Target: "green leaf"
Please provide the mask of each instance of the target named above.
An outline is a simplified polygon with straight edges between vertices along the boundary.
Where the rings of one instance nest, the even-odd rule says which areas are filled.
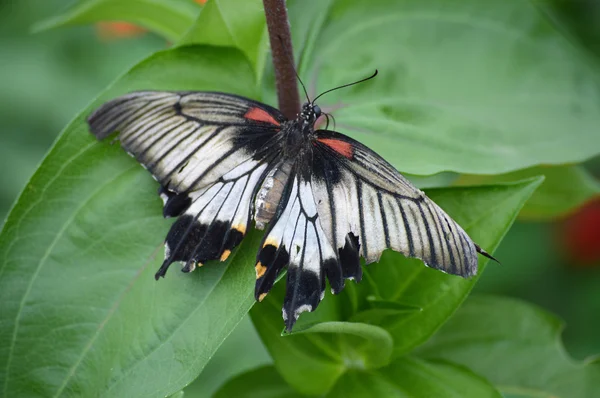
[[[600,20],[600,9],[594,5],[590,6],[591,3],[575,1],[549,0],[536,0],[535,4],[542,8],[547,13],[549,18],[570,37],[574,45],[578,45],[589,51],[592,57],[596,57],[596,61],[600,60],[600,24],[596,21]]]
[[[273,286],[273,288],[266,298],[250,312],[252,320],[259,335],[274,361],[275,366],[283,378],[297,390],[306,394],[320,394],[329,390],[348,367],[356,366],[359,362],[354,360],[356,356],[354,348],[346,345],[347,339],[341,339],[339,335],[293,333],[286,337],[281,336],[284,324],[281,315],[282,300],[285,295],[285,277]],[[344,304],[334,298],[330,292],[326,292],[325,298],[321,303],[318,311],[302,315],[294,328],[300,330],[308,325],[312,325],[319,321],[334,321],[339,320],[340,306]],[[346,363],[345,358],[354,359]]]
[[[381,300],[375,304],[375,308],[366,309],[356,313],[348,319],[352,322],[361,322],[371,324],[383,324],[388,317],[395,317],[395,319],[409,312],[418,311],[422,311],[422,308],[416,306],[406,305],[402,305],[394,301],[389,302]],[[391,304],[384,306],[377,305],[386,302]]]
[[[314,92],[314,79],[306,74],[308,71],[315,45],[319,45],[317,39],[325,24],[330,10],[335,0],[290,0],[288,3],[288,15],[292,22],[290,28],[293,40],[294,50],[294,55],[297,66],[298,72],[304,79],[306,83],[310,83],[309,91],[309,95],[313,98],[318,94]]]
[[[326,297],[314,313],[302,314],[297,325],[300,331],[303,325],[326,321],[344,321],[357,318],[364,322],[369,322],[386,330],[394,339],[393,357],[399,357],[427,340],[457,308],[469,292],[477,278],[467,280],[424,267],[421,261],[405,258],[398,253],[386,251],[378,264],[370,265],[364,269],[364,281],[359,284],[347,283],[344,291],[338,296],[332,296],[327,292]],[[278,338],[282,328],[281,309],[285,285],[279,282],[261,304],[255,306],[251,312],[252,319],[263,342],[273,357],[276,367],[286,381],[302,392],[313,394],[325,393],[347,369],[364,368],[361,364],[344,358],[353,358],[346,352],[352,352],[354,345],[346,345],[339,336],[308,336],[304,334],[294,334],[284,339]],[[461,187],[428,190],[428,195],[449,212],[482,247],[491,250],[497,246],[525,202],[542,181],[541,177],[516,183],[467,188]],[[381,311],[386,308],[394,312],[382,316]],[[398,308],[394,308],[389,302],[398,302]],[[375,308],[380,310],[377,314],[369,313]],[[485,262],[479,266],[482,273]],[[363,312],[367,312],[367,316],[360,317]]]
[[[522,209],[519,217],[530,220],[547,220],[563,216],[574,210],[589,200],[600,195],[600,184],[590,173],[580,166],[568,166],[546,167],[539,166],[510,173],[492,176],[462,175],[458,181],[458,185],[487,184],[519,180],[533,176],[542,175],[546,177],[543,184],[536,191]]]
[[[61,15],[50,18],[35,25],[33,29],[38,31],[68,26],[83,25],[103,21],[128,21],[144,27],[174,42],[180,39],[193,23],[200,10],[199,6],[191,0],[82,0],[73,7]]]
[[[204,398],[213,397],[216,391],[230,379],[233,377],[258,367],[272,364],[272,360],[261,341],[252,324],[247,314],[231,334],[226,339],[202,371],[200,376],[184,389],[187,398]]]
[[[440,358],[464,365],[487,378],[503,392],[528,397],[584,398],[595,396],[600,389],[600,362],[577,362],[568,356],[560,340],[560,334],[563,327],[561,322],[552,315],[532,305],[513,299],[488,296],[473,296],[461,308],[425,345],[416,350],[416,355],[427,358]]]
[[[353,367],[368,369],[377,368],[387,365],[389,363],[393,345],[392,337],[383,329],[379,327],[363,323],[355,322],[321,322],[305,328],[300,327],[294,330],[293,336],[301,334],[315,334],[318,336],[310,336],[318,339],[324,334],[331,334],[333,339],[338,340],[338,344],[345,348],[343,355],[340,359],[348,364],[353,363]],[[285,334],[289,337],[292,334]],[[329,337],[328,341],[332,341]]]
[[[427,176],[420,176],[403,173],[406,178],[417,187],[421,189],[432,188],[437,188],[449,186],[456,182],[460,175],[456,173],[447,172],[444,172],[433,175]]]
[[[210,0],[203,8],[197,20],[181,40],[181,44],[192,43],[234,47],[239,49],[248,57],[256,72],[259,82],[264,70],[268,47],[268,37],[262,0]]]
[[[305,396],[300,394],[291,388],[279,374],[273,366],[265,366],[242,374],[230,380],[224,385],[214,394],[214,398],[228,398],[232,397],[241,398],[300,398]]]
[[[381,369],[368,371],[354,370],[349,371],[339,378],[331,391],[324,396],[328,398],[347,397],[407,397],[482,398],[501,398],[500,394],[489,382],[462,366],[438,360],[430,361],[414,358],[403,357],[386,367]],[[267,366],[250,371],[234,378],[229,381],[215,394],[215,398],[237,397],[242,398],[281,398],[285,397],[298,398],[307,396],[299,393],[286,383],[274,366]]]
[[[368,82],[328,94],[318,101],[324,110],[340,107],[334,113],[339,131],[350,135],[372,148],[402,171],[421,176],[449,170],[464,173],[489,174],[503,173],[540,164],[560,164],[580,162],[600,153],[600,137],[597,128],[600,123],[600,82],[597,69],[554,27],[530,0],[468,0],[450,3],[445,0],[418,1],[402,0],[395,1],[381,0],[366,1],[340,0],[328,12],[325,22],[314,26],[305,44],[308,66],[300,72],[308,86],[316,85],[318,92],[368,76],[377,68],[380,75]],[[292,25],[311,22],[297,15],[321,1],[314,0],[297,8],[291,7]]]
[[[157,185],[147,172],[117,146],[95,140],[88,132],[85,117],[93,107],[89,107],[67,127],[28,184],[10,214],[0,236],[0,356],[0,396],[26,396],[35,390],[40,396],[127,396],[162,397],[180,390],[197,376],[218,347],[253,304],[252,288],[254,279],[252,267],[261,233],[251,233],[225,263],[208,264],[190,275],[183,275],[174,267],[163,281],[155,282],[153,276],[162,256],[162,242],[171,222],[161,218],[161,204],[156,194]],[[106,99],[127,91],[146,88],[222,90],[249,96],[256,95],[253,71],[241,53],[232,49],[195,46],[161,52],[141,63],[121,78],[102,98]]]
[[[407,397],[482,398],[502,398],[501,394],[486,380],[463,367],[451,363],[439,361],[427,361],[415,358],[403,357],[385,368],[370,372],[352,371],[347,373],[339,379],[336,385],[326,398],[342,397],[346,398],[371,396],[376,397],[392,397],[396,398]]]

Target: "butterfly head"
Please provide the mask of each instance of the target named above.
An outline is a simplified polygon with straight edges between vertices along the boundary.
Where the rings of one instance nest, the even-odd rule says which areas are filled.
[[[321,116],[322,112],[320,107],[312,102],[308,102],[303,104],[301,113],[300,114],[300,118],[305,126],[313,126],[317,119]]]

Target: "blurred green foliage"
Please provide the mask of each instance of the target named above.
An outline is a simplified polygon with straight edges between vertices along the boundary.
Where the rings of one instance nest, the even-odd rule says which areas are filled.
[[[117,76],[149,54],[166,46],[165,40],[153,35],[146,35],[140,38],[106,41],[99,40],[94,27],[82,27],[31,34],[31,28],[35,23],[52,15],[67,5],[63,0],[42,1],[26,0],[19,1],[3,0],[0,4],[0,47],[1,51],[0,98],[1,139],[0,152],[0,168],[12,171],[4,174],[0,190],[0,217],[4,219],[10,206],[65,124]]]
[[[173,42],[185,34],[184,42],[243,46],[259,80],[265,64],[267,68],[264,79],[270,85],[271,73],[264,49],[264,35],[257,24],[248,29],[254,36],[263,38],[250,45],[244,41],[244,34],[231,31],[229,35],[207,39],[201,34],[208,24],[220,18],[216,25],[227,24],[228,13],[215,7],[187,31],[176,24],[143,23],[139,14],[130,19],[160,33],[165,37],[150,33],[137,37],[118,40],[102,40],[96,29],[88,26],[49,30],[32,35],[29,30],[36,23],[56,15],[67,5],[64,1],[0,1],[0,51],[2,55],[0,81],[0,167],[5,170],[0,190],[0,217],[4,218],[18,194],[62,129],[72,117],[93,101],[95,96],[117,77],[154,52],[168,47],[167,39]],[[600,266],[577,267],[561,245],[561,222],[553,218],[571,213],[578,206],[597,194],[600,165],[597,159],[586,163],[584,167],[569,165],[550,176],[524,209],[542,222],[516,222],[494,254],[503,264],[488,266],[473,290],[477,293],[491,293],[521,298],[544,307],[567,322],[563,337],[567,349],[574,357],[582,359],[600,351],[600,294]],[[249,320],[245,318],[214,355],[198,379],[185,389],[185,396],[197,397],[210,395],[232,376],[262,365],[272,364],[272,360]],[[598,57],[600,53],[600,6],[593,0],[575,2],[558,0],[533,2],[576,48],[586,52],[592,76],[598,77]],[[504,301],[494,301],[497,311],[516,316],[515,321],[530,319],[527,331],[547,336],[547,347],[558,343],[560,326],[558,322],[537,312],[527,315],[530,308]],[[475,382],[465,369],[418,359],[406,358],[394,368],[382,370],[383,374],[421,367],[431,374],[456,380],[468,379],[482,391],[489,391],[485,380]],[[251,383],[267,378],[272,382],[272,396],[289,396],[289,385],[273,376],[276,368],[266,367],[228,382],[219,395],[226,396],[245,388],[248,393]],[[432,346],[453,333],[453,327],[461,331],[461,323],[476,324],[468,316],[478,315],[476,299],[468,302],[430,342]],[[474,353],[470,358],[461,350],[462,361],[447,346],[444,358],[467,366],[494,383],[507,384],[486,373],[485,364],[471,361],[479,355],[475,347],[469,347]],[[325,74],[319,77],[319,86],[331,85],[339,80],[348,80],[348,72],[337,73],[337,56],[324,65]],[[436,119],[413,108],[405,108],[399,114],[389,111],[384,115],[389,123],[377,127],[385,130],[402,126],[396,123],[412,112],[430,121]],[[291,2],[290,10],[301,18],[312,18],[311,29],[316,30],[324,18],[317,7],[310,10],[301,9],[298,2]],[[515,171],[513,175],[488,177],[460,176],[467,181],[510,181],[539,174],[537,170]],[[355,117],[347,109],[339,119],[367,126],[377,122],[381,115],[369,111]],[[303,28],[309,24],[292,24],[296,36],[308,38],[306,42],[296,42],[296,53],[316,45]],[[355,373],[345,373],[345,381],[331,396],[347,394],[342,387],[361,388]],[[428,169],[428,164],[418,165],[418,159],[397,161],[395,165]],[[301,72],[312,77],[309,60],[301,57]],[[347,69],[360,75],[362,69],[358,66],[365,59],[357,59]],[[93,22],[97,16],[108,15],[94,12],[81,19],[81,23]],[[515,167],[490,163],[482,169],[497,167],[507,172]],[[345,11],[341,0],[333,12],[333,20]],[[136,196],[151,195],[151,187],[142,182],[143,188]],[[354,91],[355,105],[362,105],[363,93]],[[177,10],[188,9],[183,0],[173,0]],[[590,98],[599,95],[595,87],[585,87]],[[444,186],[453,182],[451,178],[435,180]],[[373,380],[373,388],[392,388]],[[600,145],[596,136],[596,148],[590,147],[590,152],[598,153]],[[139,218],[161,213],[155,208]],[[385,151],[386,141],[372,143]],[[454,161],[451,157],[439,163],[446,166]],[[194,297],[194,286],[189,285],[189,298]],[[430,171],[438,171],[446,168],[437,164]],[[118,149],[113,148],[110,156],[119,157]],[[509,85],[499,83],[498,87],[510,91]],[[593,145],[593,136],[582,136],[586,139]],[[561,195],[569,200],[562,202],[555,198]],[[407,130],[408,136],[423,133]],[[136,261],[131,253],[122,257]],[[328,2],[322,1],[318,7],[328,7]],[[572,181],[578,182],[579,189],[573,189]],[[182,280],[172,278],[174,283],[181,284]],[[425,355],[428,349],[426,344],[421,353]],[[560,386],[551,392],[560,394]],[[132,225],[132,235],[139,226]],[[334,300],[330,296],[323,305]]]

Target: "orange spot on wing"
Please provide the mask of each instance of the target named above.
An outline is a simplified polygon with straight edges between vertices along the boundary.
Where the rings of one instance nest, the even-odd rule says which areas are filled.
[[[332,149],[348,159],[352,159],[353,155],[353,149],[351,144],[341,140],[325,138],[318,139],[318,141],[328,146]]]
[[[228,258],[231,253],[231,251],[229,250],[225,250],[222,254],[220,258],[220,261],[224,261]]]
[[[266,265],[265,267],[260,261],[256,264],[255,268],[256,272],[256,279],[258,279],[262,277],[265,273],[267,269]]]
[[[122,38],[139,36],[147,32],[144,28],[143,28],[133,24],[125,22],[98,22],[96,25],[96,29],[97,35],[100,39],[109,41]]]
[[[262,109],[257,107],[255,107],[248,110],[244,116],[247,119],[268,123],[278,126],[281,124],[276,120],[269,113]]]

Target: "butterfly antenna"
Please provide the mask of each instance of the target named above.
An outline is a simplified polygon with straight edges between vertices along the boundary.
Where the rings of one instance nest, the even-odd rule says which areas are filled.
[[[295,67],[295,64],[292,55],[290,54],[288,49],[284,44],[282,37],[278,35],[278,38],[281,44],[282,48],[286,49],[284,51],[290,62],[293,70],[304,91],[307,101],[307,102],[311,103],[306,88],[299,75]]]
[[[355,82],[339,86],[328,90],[318,95],[313,101],[313,103],[320,97],[329,92],[343,88],[357,84],[364,82],[373,78],[378,74],[378,70],[376,69],[373,75]]]

